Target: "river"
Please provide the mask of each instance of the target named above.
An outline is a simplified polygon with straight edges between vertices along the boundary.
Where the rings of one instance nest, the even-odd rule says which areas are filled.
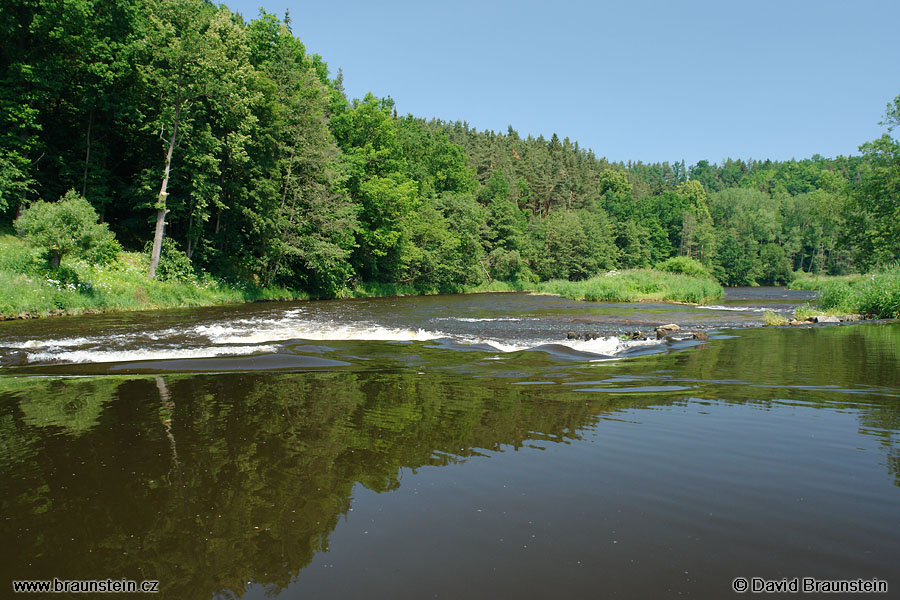
[[[900,580],[900,322],[760,328],[765,309],[787,314],[813,295],[776,288],[732,289],[718,305],[702,307],[656,303],[603,304],[524,294],[486,294],[262,304],[0,323],[0,487],[2,494],[0,565],[4,580],[158,579],[163,597],[184,599],[243,598],[728,598],[736,578],[884,581],[895,594]],[[653,330],[667,322],[681,325],[675,341],[658,341]]]

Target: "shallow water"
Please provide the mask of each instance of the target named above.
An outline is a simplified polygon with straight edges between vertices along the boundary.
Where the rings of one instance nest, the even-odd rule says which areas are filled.
[[[900,323],[780,329],[757,329],[764,309],[787,311],[810,296],[777,290],[739,290],[712,308],[657,304],[592,304],[518,293],[248,306],[0,324],[0,459],[2,579],[159,579],[165,598],[673,597],[730,597],[735,577],[885,579],[894,591],[900,584]],[[672,322],[712,334],[709,341],[625,343],[614,335]],[[567,339],[566,332],[600,332],[606,336],[589,342]]]

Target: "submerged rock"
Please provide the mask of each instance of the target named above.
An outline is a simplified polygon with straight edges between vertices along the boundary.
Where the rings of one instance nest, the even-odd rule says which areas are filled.
[[[573,331],[568,331],[566,335],[567,339],[572,340],[581,340],[588,341],[604,337],[603,333],[597,332],[585,332],[577,333]]]
[[[693,335],[693,339],[698,340],[705,341],[709,339],[709,335],[705,333],[701,332],[694,332]]]

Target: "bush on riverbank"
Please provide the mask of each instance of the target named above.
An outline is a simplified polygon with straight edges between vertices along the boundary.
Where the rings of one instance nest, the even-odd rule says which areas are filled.
[[[142,253],[122,252],[107,265],[91,265],[85,259],[65,258],[58,268],[52,268],[41,249],[14,235],[0,235],[0,318],[14,318],[24,313],[28,316],[45,316],[51,314],[77,314],[89,312],[141,310],[163,308],[200,306],[265,299],[295,299],[307,296],[282,288],[261,288],[250,285],[229,285],[204,274],[171,281],[148,280],[146,276],[149,257]]]
[[[714,279],[713,275],[698,261],[686,256],[677,256],[666,260],[656,266],[656,270],[687,275],[692,277],[708,279]]]

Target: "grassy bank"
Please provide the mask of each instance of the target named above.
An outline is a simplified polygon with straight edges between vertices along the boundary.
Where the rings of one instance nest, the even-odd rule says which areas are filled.
[[[640,270],[629,270],[599,275],[584,281],[575,282],[558,280],[553,280],[536,285],[536,291],[555,294],[571,299],[580,300],[618,302],[629,302],[647,300],[694,303],[698,304],[721,298],[723,294],[723,288],[714,280],[692,277],[684,274],[642,269]]]
[[[344,298],[358,298],[427,295],[432,295],[446,293],[477,293],[500,292],[532,292],[539,291],[540,284],[528,282],[515,282],[493,281],[471,286],[455,286],[443,289],[429,288],[423,288],[407,284],[371,282],[360,283],[351,288],[345,288],[340,295]]]
[[[283,288],[261,288],[250,285],[229,285],[204,274],[175,281],[147,280],[148,256],[140,253],[122,252],[114,262],[104,266],[91,265],[82,260],[66,258],[58,269],[51,269],[37,248],[11,234],[1,234],[0,239],[0,319],[110,311],[125,311],[198,306],[243,302],[264,299],[294,299],[306,296]]]
[[[576,300],[618,302],[631,302],[649,300],[673,302],[701,303],[720,298],[723,294],[723,289],[718,283],[710,279],[692,277],[687,275],[646,269],[609,272],[583,281],[553,280],[539,283],[495,281],[478,285],[439,290],[418,288],[410,285],[383,283],[363,283],[343,292],[342,297],[379,297],[449,293],[526,292],[557,295]]]
[[[895,263],[877,272],[865,275],[838,277],[820,277],[800,280],[791,285],[792,289],[819,290],[820,294],[815,306],[818,310],[831,314],[863,314],[878,318],[900,318],[900,263]],[[811,307],[802,307],[797,314],[805,314],[814,312]]]
[[[846,283],[861,276],[857,275],[837,276],[819,275],[809,275],[805,273],[799,276],[795,273],[795,277],[789,285],[789,289],[813,291],[821,290],[825,285],[833,283]]]
[[[92,265],[83,260],[67,257],[57,269],[51,269],[39,249],[10,233],[0,233],[0,319],[68,314],[75,315],[87,312],[123,311],[202,306],[270,299],[309,299],[305,293],[285,288],[262,288],[248,284],[228,284],[203,273],[172,281],[147,280],[148,256],[142,253],[122,252],[117,259],[106,265]],[[362,283],[344,291],[341,297],[380,297],[454,292],[465,293],[524,291],[553,294],[576,300],[623,302],[646,300],[699,303],[722,297],[722,288],[714,281],[676,273],[648,270],[630,270],[599,275],[587,280],[576,282],[556,280],[541,283],[497,281],[449,290],[424,290],[411,285],[384,283]]]

